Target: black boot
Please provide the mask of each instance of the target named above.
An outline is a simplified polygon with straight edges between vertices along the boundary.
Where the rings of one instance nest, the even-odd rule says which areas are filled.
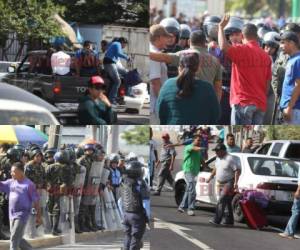
[[[95,231],[101,230],[98,226],[96,222],[95,214],[96,206],[91,206],[90,211],[91,211],[90,215],[91,221],[92,230]]]
[[[54,217],[53,215],[53,224],[52,231],[52,235],[56,236],[61,234],[62,233],[61,230],[58,229],[59,221],[59,215],[55,215]]]
[[[78,215],[75,215],[74,220],[75,228],[75,232],[78,233],[82,233],[81,229],[80,231],[79,220]]]

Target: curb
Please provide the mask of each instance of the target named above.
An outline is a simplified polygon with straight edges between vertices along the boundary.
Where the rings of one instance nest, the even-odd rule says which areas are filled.
[[[43,237],[39,237],[34,239],[26,239],[32,246],[34,248],[52,247],[64,244],[64,240],[65,236],[64,235],[58,236],[53,236],[48,234]],[[88,232],[87,232],[79,234],[75,234],[75,242],[79,242],[98,239],[100,238],[111,234],[116,236],[123,232],[122,230],[113,230],[115,231],[108,230],[104,230],[106,231]],[[0,244],[0,250],[5,250],[9,249],[10,245],[10,240],[6,240],[8,241],[1,241]]]

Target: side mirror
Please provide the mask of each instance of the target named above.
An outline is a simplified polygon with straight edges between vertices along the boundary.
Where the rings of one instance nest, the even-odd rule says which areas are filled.
[[[14,68],[16,67],[10,66],[7,68],[7,72],[10,73],[15,73],[16,69]]]

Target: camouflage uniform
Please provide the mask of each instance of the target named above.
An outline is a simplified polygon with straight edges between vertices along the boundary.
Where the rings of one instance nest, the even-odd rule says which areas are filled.
[[[97,231],[97,229],[92,225],[91,216],[93,212],[88,205],[83,204],[84,196],[86,196],[85,191],[89,190],[88,189],[88,182],[89,176],[93,161],[92,157],[90,156],[83,155],[82,157],[78,159],[77,163],[82,166],[86,167],[86,172],[84,184],[82,197],[80,205],[79,213],[78,218],[79,216],[79,226],[81,231],[86,232],[93,231]]]
[[[177,77],[178,73],[178,67],[174,65],[168,64],[167,63],[168,73],[168,78],[170,78]],[[174,47],[165,49],[165,50],[162,51],[165,53],[175,53],[180,51],[184,49],[180,46],[176,44]]]
[[[46,185],[45,170],[42,164],[38,164],[36,163],[32,160],[33,161],[29,161],[25,166],[25,171],[24,171],[27,178],[29,178],[36,186],[37,190],[40,189],[45,189]]]
[[[274,113],[272,119],[272,124],[274,124],[276,116],[276,112],[278,111],[279,105],[280,100],[281,96],[282,87],[285,75],[285,71],[288,59],[289,59],[289,56],[281,51],[279,54],[279,55],[273,66],[272,75],[272,80],[271,84],[275,95],[275,105]]]

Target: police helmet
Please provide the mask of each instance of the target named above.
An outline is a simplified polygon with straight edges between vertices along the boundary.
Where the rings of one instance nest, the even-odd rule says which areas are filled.
[[[12,147],[17,150],[18,150],[21,156],[23,156],[25,153],[25,147],[24,146],[20,144],[17,144]]]
[[[10,150],[9,148],[6,154],[8,159],[9,159],[14,162],[20,161],[21,159],[21,155],[20,151],[14,148],[10,148]]]
[[[44,143],[42,148],[43,152],[47,152],[46,151],[48,148],[48,142]]]
[[[167,17],[169,18],[165,18],[160,22],[160,26],[161,25],[170,33],[176,36],[177,37],[179,36],[180,30],[180,25],[178,21],[175,18],[171,17]]]
[[[34,148],[34,149],[29,151],[30,160],[31,158],[32,160],[35,156],[39,154],[43,156],[42,151],[41,152],[40,148]]]
[[[143,174],[143,170],[142,169],[143,165],[138,161],[130,161],[129,163],[125,165],[125,175],[126,173],[128,177],[135,178],[141,178]]]
[[[137,155],[133,152],[131,152],[125,157],[125,161],[129,162],[132,161],[137,161],[138,159]]]
[[[190,25],[185,24],[181,24],[180,27],[180,39],[190,39],[191,29],[189,26]]]
[[[110,155],[109,158],[110,162],[117,162],[118,164],[119,160],[119,155],[114,153]]]
[[[53,157],[57,151],[56,148],[51,148],[47,149],[44,153],[45,160],[46,159],[50,157]]]
[[[94,144],[85,144],[84,147],[84,151],[91,150],[95,151],[95,147]]]
[[[229,23],[225,26],[224,30],[226,35],[229,35],[233,33],[240,32],[242,31],[244,24],[244,22],[241,18],[237,17],[233,17],[235,16],[231,17],[230,18]]]
[[[54,156],[54,158],[55,162],[64,163],[68,163],[70,159],[69,154],[66,150],[63,150],[56,152]]]
[[[30,144],[28,147],[29,151],[32,151],[37,149],[41,150],[40,149],[39,145],[35,144]]]
[[[263,44],[270,46],[270,47],[279,48],[280,44],[280,34],[276,32],[272,31],[267,33],[266,33],[263,38]]]
[[[84,156],[84,151],[82,147],[77,147],[75,150],[76,158],[80,158],[83,154]]]
[[[217,40],[218,34],[218,23],[222,22],[221,21],[221,19],[217,16],[207,16],[205,19],[203,24],[204,32],[207,38],[211,38],[213,40]]]
[[[258,37],[261,39],[263,39],[265,34],[266,34],[271,31],[273,30],[268,26],[264,25],[264,26],[259,28],[257,32]]]
[[[68,152],[69,156],[69,161],[71,162],[75,162],[76,160],[76,154],[73,148],[67,148],[66,151]]]

